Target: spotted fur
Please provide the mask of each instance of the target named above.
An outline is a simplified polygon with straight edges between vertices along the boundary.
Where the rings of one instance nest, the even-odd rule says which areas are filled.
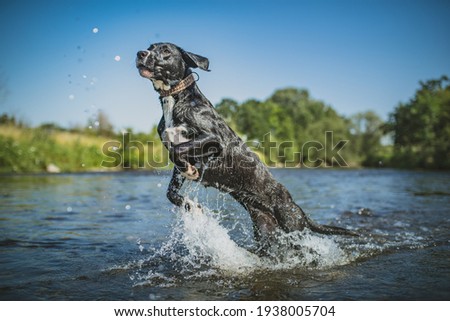
[[[274,240],[275,232],[280,229],[286,232],[290,232],[307,228],[318,233],[352,235],[356,234],[343,228],[314,224],[294,201],[287,189],[274,178],[268,169],[221,117],[207,98],[202,94],[197,85],[194,84],[184,90],[173,95],[173,101],[168,102],[165,97],[160,97],[164,114],[158,126],[158,131],[163,140],[167,135],[167,128],[184,127],[186,141],[178,144],[166,144],[171,159],[175,165],[167,196],[177,206],[193,206],[178,193],[185,179],[182,174],[189,170],[191,166],[195,166],[199,174],[196,180],[205,186],[211,186],[229,194],[248,211],[254,224],[255,236],[262,250],[267,249]],[[207,58],[187,52],[175,45],[168,43],[158,43],[151,46],[145,51],[138,52],[137,65],[141,75],[152,80],[155,89],[160,91],[159,81],[169,87],[174,86],[192,73],[191,68],[208,69],[209,62]]]

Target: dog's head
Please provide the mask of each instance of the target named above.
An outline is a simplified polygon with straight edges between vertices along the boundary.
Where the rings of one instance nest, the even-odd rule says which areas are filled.
[[[191,73],[190,68],[199,68],[208,71],[209,61],[207,58],[188,52],[173,44],[169,43],[154,43],[147,50],[139,51],[137,54],[136,65],[142,77],[150,79],[153,83],[156,89],[166,89],[175,85],[189,74]]]

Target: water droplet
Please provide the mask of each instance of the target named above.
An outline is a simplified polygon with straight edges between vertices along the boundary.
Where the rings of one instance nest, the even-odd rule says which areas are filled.
[[[100,125],[99,121],[95,121],[94,124],[94,126],[98,127]]]
[[[162,185],[163,184],[159,183],[158,182],[157,187],[161,187]]]
[[[83,167],[85,167],[85,164],[83,163],[80,165]]]
[[[73,208],[72,210],[72,207],[68,206],[70,207],[67,207],[67,212],[70,212],[68,213],[72,212]]]
[[[117,54],[114,58],[114,60],[118,62],[119,61],[121,60],[121,57],[118,55]]]
[[[126,210],[130,210],[131,208],[131,206],[130,205],[126,205],[125,208]]]
[[[95,34],[99,32],[99,29],[96,27],[95,26],[92,30],[93,33]]]
[[[88,126],[89,129],[92,129],[92,126]]]
[[[87,78],[87,75],[82,75],[82,78],[85,79]]]
[[[71,94],[68,96],[69,100],[74,100],[75,99],[75,95]]]

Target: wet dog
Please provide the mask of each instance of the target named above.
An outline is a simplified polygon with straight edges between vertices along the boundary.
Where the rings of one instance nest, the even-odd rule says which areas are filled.
[[[263,251],[273,242],[275,233],[280,229],[285,232],[300,231],[307,228],[315,232],[324,234],[355,235],[352,231],[342,228],[317,224],[311,221],[301,208],[295,203],[287,189],[274,178],[268,169],[231,128],[224,121],[207,98],[199,91],[191,68],[199,68],[208,72],[209,60],[202,56],[188,52],[171,43],[157,43],[137,53],[136,65],[141,76],[150,80],[154,88],[159,94],[163,111],[163,115],[158,126],[158,132],[169,153],[170,159],[175,165],[167,194],[168,199],[177,206],[185,206],[188,210],[194,205],[190,200],[180,195],[179,191],[186,178],[197,181],[206,186],[211,186],[229,194],[247,210],[253,222],[255,238]]]

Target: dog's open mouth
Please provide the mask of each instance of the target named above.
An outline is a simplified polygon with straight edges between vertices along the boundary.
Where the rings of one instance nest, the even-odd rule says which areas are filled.
[[[153,73],[150,69],[145,66],[141,64],[137,66],[137,67],[141,76],[148,79],[152,78],[153,74]]]

